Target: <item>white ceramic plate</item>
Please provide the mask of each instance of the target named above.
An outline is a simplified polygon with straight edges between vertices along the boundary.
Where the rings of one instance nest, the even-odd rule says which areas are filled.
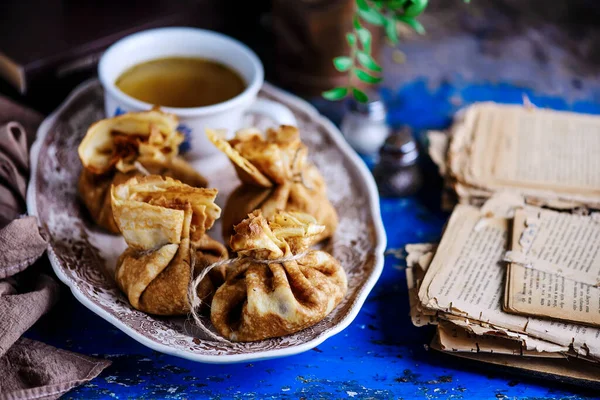
[[[348,275],[349,289],[344,301],[325,319],[313,327],[285,337],[249,343],[230,344],[213,341],[205,337],[185,318],[158,318],[133,309],[115,285],[112,275],[117,258],[126,246],[122,238],[105,233],[91,222],[78,198],[77,181],[81,168],[77,153],[77,146],[91,123],[103,117],[103,92],[97,80],[81,84],[59,108],[42,123],[31,152],[31,176],[27,200],[29,213],[38,217],[40,225],[50,236],[48,254],[55,272],[82,304],[139,342],[155,350],[196,361],[214,363],[244,362],[291,355],[311,349],[345,328],[352,322],[381,273],[386,239],[380,215],[377,190],[371,174],[342,137],[338,129],[306,102],[267,84],[263,87],[259,96],[279,102],[290,108],[298,121],[302,139],[309,148],[310,158],[320,169],[328,185],[328,194],[340,217],[339,229],[327,248],[342,264]],[[211,187],[219,189],[218,203],[222,204],[229,194],[239,183],[232,167],[225,157],[217,157],[194,165],[208,179]],[[270,121],[254,117],[249,125],[268,126]],[[216,238],[220,237],[220,226],[215,226],[210,233]]]

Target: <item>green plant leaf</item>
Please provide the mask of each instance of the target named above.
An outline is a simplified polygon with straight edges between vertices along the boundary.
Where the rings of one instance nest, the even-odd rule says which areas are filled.
[[[325,99],[332,101],[340,100],[341,99],[345,97],[348,93],[348,88],[344,87],[337,87],[330,90],[323,92],[322,95]]]
[[[356,3],[358,7],[358,9],[365,11],[368,11],[369,9],[369,7],[366,1],[367,0],[356,0]]]
[[[428,0],[412,0],[405,6],[403,15],[407,17],[415,17],[419,15],[424,11],[427,6],[428,2]]]
[[[407,1],[408,0],[389,0],[386,4],[386,5],[389,9],[394,10],[394,11],[403,9],[404,6]]]
[[[362,27],[360,23],[359,19],[357,15],[356,14],[353,18],[353,27],[357,30],[361,29]]]
[[[362,66],[372,71],[379,72],[382,70],[382,69],[372,57],[368,54],[362,51],[358,51],[356,54],[359,62]]]
[[[370,31],[364,28],[363,28],[356,30],[359,39],[362,45],[365,52],[370,53],[371,51],[371,35]]]
[[[360,17],[367,22],[368,22],[374,25],[379,26],[383,25],[384,21],[384,18],[376,9],[372,8],[367,11],[360,10],[357,10]]]
[[[385,32],[390,41],[394,44],[394,45],[399,43],[399,39],[396,25],[396,21],[392,18],[386,18],[384,26],[385,26]]]
[[[368,97],[364,92],[357,88],[353,87],[352,90],[353,97],[359,102],[364,103],[365,103],[368,101]]]
[[[382,78],[373,76],[364,71],[354,67],[353,71],[358,78],[365,83],[374,84],[381,82]]]
[[[348,71],[351,67],[353,63],[352,59],[350,57],[346,56],[340,56],[335,58],[332,60],[337,71],[343,72]]]
[[[350,47],[354,47],[356,43],[356,35],[352,33],[347,33],[346,36],[347,41]]]
[[[426,32],[424,26],[418,21],[415,18],[403,16],[402,15],[396,17],[397,20],[402,22],[406,24],[411,27],[414,31],[421,35],[425,34]]]

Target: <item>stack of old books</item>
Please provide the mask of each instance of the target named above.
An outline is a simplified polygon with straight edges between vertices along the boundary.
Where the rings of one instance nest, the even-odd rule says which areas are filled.
[[[492,103],[479,103],[468,108],[459,114],[449,133],[431,132],[428,136],[430,140],[430,155],[438,165],[445,180],[446,194],[445,205],[455,201],[465,204],[480,205],[495,192],[504,191],[521,194],[529,204],[545,205],[555,208],[570,208],[581,205],[600,209],[600,118],[596,116],[540,109],[531,106],[503,105]]]
[[[600,213],[593,213],[600,205],[600,117],[483,102],[466,109],[447,135],[431,134],[432,157],[438,162],[452,196],[459,204],[455,207],[439,245],[417,244],[407,246],[407,277],[413,323],[418,326],[433,324],[438,328],[431,347],[463,357],[597,385],[600,380]]]

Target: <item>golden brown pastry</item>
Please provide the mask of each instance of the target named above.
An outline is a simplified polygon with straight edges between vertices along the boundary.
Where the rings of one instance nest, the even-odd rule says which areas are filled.
[[[225,246],[210,238],[206,233],[220,215],[221,210],[214,202],[218,190],[191,187],[171,178],[151,175],[143,177],[134,177],[122,184],[112,188],[111,195],[114,218],[128,246],[117,262],[116,282],[134,308],[149,313],[159,315],[182,315],[189,312],[188,289],[191,279],[207,266],[228,256]],[[214,268],[199,286],[198,293],[200,298],[209,300],[216,288],[224,279],[224,268]]]
[[[233,227],[253,211],[259,209],[266,218],[270,218],[278,210],[305,212],[315,217],[319,224],[325,225],[325,230],[315,239],[319,241],[333,235],[338,223],[337,213],[327,197],[325,181],[316,167],[307,160],[308,149],[301,141],[297,128],[283,125],[277,129],[269,129],[264,137],[256,128],[239,131],[234,139],[227,141],[221,138],[215,131],[207,130],[207,135],[212,142],[230,158],[242,183],[231,195],[227,201],[223,214],[223,237],[227,240],[233,232]]]
[[[345,272],[339,262],[327,252],[308,249],[325,228],[308,214],[293,212],[276,212],[268,222],[260,211],[256,211],[235,227],[235,233],[231,238],[230,245],[240,258],[229,269],[225,283],[216,291],[211,304],[211,321],[221,335],[232,341],[254,341],[291,334],[313,325],[325,318],[342,300],[347,290],[347,280]]]
[[[178,122],[174,115],[163,113],[157,110],[147,112],[129,113],[96,122],[88,130],[78,149],[79,156],[83,166],[78,185],[80,195],[95,222],[113,233],[119,233],[110,205],[111,203],[110,188],[112,184],[119,185],[134,176],[153,174],[173,177],[195,187],[205,187],[208,182],[186,162],[178,156],[178,146],[183,140],[183,135],[176,130]]]

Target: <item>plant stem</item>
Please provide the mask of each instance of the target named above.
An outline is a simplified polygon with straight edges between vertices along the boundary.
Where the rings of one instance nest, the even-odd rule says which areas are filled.
[[[355,42],[355,44],[351,46],[350,52],[350,57],[352,61],[352,65],[349,71],[348,76],[348,92],[347,97],[352,91],[352,86],[353,88],[352,81],[353,77],[352,70],[354,69],[355,65],[355,61],[357,44]],[[356,29],[353,29],[353,30],[358,39],[358,34]]]

